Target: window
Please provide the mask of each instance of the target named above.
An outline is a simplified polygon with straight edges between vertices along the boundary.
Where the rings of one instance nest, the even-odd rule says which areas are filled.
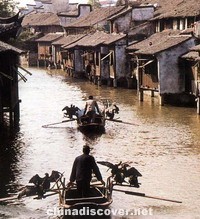
[[[110,56],[110,64],[111,66],[114,65],[114,52],[112,52]]]
[[[97,63],[95,63],[98,67],[99,65],[99,54],[100,53],[96,52],[96,58],[95,62]]]
[[[167,19],[166,21],[165,19],[165,26],[164,24],[165,28],[166,29],[173,29],[173,23],[171,19]]]

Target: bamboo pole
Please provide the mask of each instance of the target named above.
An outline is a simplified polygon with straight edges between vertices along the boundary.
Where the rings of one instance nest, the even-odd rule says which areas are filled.
[[[32,75],[32,73],[26,69],[19,65],[16,66],[19,68],[20,68],[30,75]]]
[[[53,125],[60,124],[72,121],[75,121],[77,119],[72,119],[68,120],[64,120],[60,122],[53,123],[44,125],[41,127],[46,128],[49,126]]]
[[[113,119],[105,119],[108,121],[120,123],[131,125],[138,126],[140,125],[132,123],[128,122],[125,122],[121,120]]]
[[[140,193],[136,192],[128,191],[117,189],[113,189],[114,191],[123,192],[126,194],[130,195],[139,196],[141,197],[155,199],[165,201],[178,203],[182,203],[183,202],[175,200],[159,197],[146,195],[145,193]]]

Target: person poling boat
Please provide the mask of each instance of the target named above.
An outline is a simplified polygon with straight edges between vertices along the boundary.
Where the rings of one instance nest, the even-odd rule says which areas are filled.
[[[87,133],[102,132],[102,134],[105,130],[105,118],[104,113],[101,112],[98,105],[96,100],[94,100],[93,96],[89,96],[88,100],[86,102],[83,114],[79,113],[77,120],[78,127],[80,131],[86,134]]]
[[[121,121],[123,120],[114,119],[115,114],[119,114],[119,108],[116,104],[109,100],[103,100],[103,106],[101,110],[100,109],[97,102],[91,94],[87,99],[84,109],[80,109],[76,106],[72,104],[70,106],[66,106],[61,110],[66,112],[64,112],[64,117],[66,117],[70,119],[59,122],[49,124],[41,126],[44,128],[47,128],[53,125],[65,123],[73,121],[77,121],[78,126],[79,130],[83,132],[83,133],[98,132],[104,133],[105,131],[105,121],[110,121],[114,122],[127,124],[132,125],[137,125],[137,124]]]
[[[90,147],[88,145],[84,145],[83,148],[83,154],[77,157],[76,158],[73,164],[72,171],[71,170],[70,182],[68,183],[68,187],[69,186],[73,185],[73,182],[76,181],[77,189],[78,193],[80,197],[85,197],[89,196],[90,190],[90,184],[92,177],[92,173],[94,173],[99,181],[103,184],[105,184],[104,180],[103,182],[102,176],[97,165],[93,156],[89,155],[90,151]]]
[[[59,195],[60,207],[67,209],[72,208],[78,209],[77,208],[85,206],[88,208],[92,207],[92,208],[105,208],[109,206],[112,202],[112,187],[113,189],[112,181],[112,177],[108,178],[106,183],[103,181],[102,176],[97,165],[93,156],[89,155],[90,151],[90,147],[87,145],[83,145],[83,154],[75,158],[72,169],[69,182],[66,187],[64,181],[60,184],[56,184],[59,190]],[[93,174],[94,174],[98,180],[94,181]]]
[[[91,94],[88,98],[88,100],[86,102],[84,111],[84,115],[88,116],[91,123],[94,123],[95,121],[96,114],[101,115],[101,113],[98,105],[96,101],[96,99],[95,101],[93,97]]]
[[[78,191],[77,186],[78,185],[74,183],[66,187],[62,187],[64,184],[57,185],[60,191],[59,194],[59,207],[66,209],[82,209],[86,206],[88,210],[91,209],[104,209],[108,207],[112,202],[112,192],[113,186],[111,177],[108,177],[108,178],[105,185],[98,181],[92,181],[90,184],[89,192],[86,196],[82,197]]]

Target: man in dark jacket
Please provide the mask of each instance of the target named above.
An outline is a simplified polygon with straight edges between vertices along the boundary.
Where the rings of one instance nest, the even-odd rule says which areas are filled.
[[[102,178],[101,174],[93,156],[89,155],[90,151],[90,147],[88,145],[84,145],[83,148],[83,154],[75,158],[73,165],[69,183],[68,186],[72,185],[74,181],[76,181],[78,193],[79,193],[81,197],[86,197],[89,195],[90,183],[90,182],[92,178],[92,174],[93,172],[96,176],[98,180],[102,182],[102,184],[105,184]]]

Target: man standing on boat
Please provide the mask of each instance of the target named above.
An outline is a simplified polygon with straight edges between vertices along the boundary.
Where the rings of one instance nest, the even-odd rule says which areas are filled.
[[[91,122],[94,122],[95,118],[96,112],[100,115],[101,115],[101,113],[98,106],[97,102],[93,99],[93,96],[89,96],[88,100],[87,101],[85,106],[84,115],[88,115],[91,119]]]
[[[74,181],[76,181],[77,187],[77,189],[81,197],[86,197],[89,195],[90,183],[90,182],[92,178],[92,174],[93,172],[96,176],[98,180],[102,182],[102,184],[105,184],[102,178],[101,174],[93,156],[89,155],[90,151],[90,147],[88,145],[84,145],[83,148],[83,154],[75,158],[75,160],[73,164],[72,170],[70,178],[70,183],[69,181],[68,186],[70,186],[72,185]]]

